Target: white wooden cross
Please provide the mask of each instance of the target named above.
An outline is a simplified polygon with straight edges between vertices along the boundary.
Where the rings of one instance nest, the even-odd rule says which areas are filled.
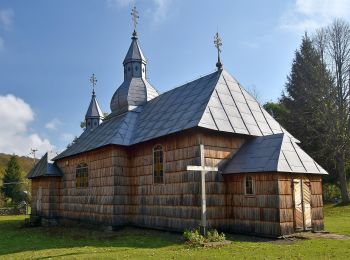
[[[206,193],[205,180],[205,176],[208,171],[218,172],[218,167],[205,166],[204,145],[200,143],[200,154],[201,164],[200,166],[196,166],[188,165],[187,167],[187,171],[200,171],[201,173],[201,223],[200,230],[203,235],[206,233],[207,222],[206,215]]]

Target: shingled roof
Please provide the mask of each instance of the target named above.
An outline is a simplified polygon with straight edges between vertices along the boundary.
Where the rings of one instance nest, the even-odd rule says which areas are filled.
[[[240,173],[271,172],[301,173],[318,174],[329,174],[318,164],[295,143],[291,139],[291,138],[282,133],[267,136],[255,137],[245,143],[229,162],[228,162],[222,172],[225,174]]]
[[[26,177],[30,179],[34,178],[48,176],[62,176],[62,172],[60,170],[56,165],[51,159],[54,156],[50,155],[52,154],[46,153],[39,161],[30,171]]]
[[[271,117],[257,101],[225,70],[219,70],[164,93],[133,110],[117,116],[107,118],[104,122],[93,131],[81,135],[74,144],[54,159],[59,159],[91,150],[110,144],[128,146],[195,127],[197,126],[222,132],[235,133],[253,136],[262,136],[280,133],[284,133],[297,142],[275,119]]]

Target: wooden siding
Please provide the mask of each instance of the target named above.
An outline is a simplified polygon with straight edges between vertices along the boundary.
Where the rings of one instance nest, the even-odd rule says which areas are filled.
[[[232,174],[225,177],[225,181],[227,189],[226,193],[227,201],[227,207],[229,230],[234,232],[243,233],[253,233],[269,236],[276,236],[280,234],[279,217],[279,208],[278,195],[277,176],[273,173],[258,173],[254,174]],[[254,185],[254,195],[245,195],[244,187],[246,175],[252,176]]]
[[[58,165],[64,174],[63,178],[43,178],[33,179],[33,209],[35,213],[35,204],[38,187],[42,187],[43,203],[42,212],[37,214],[56,216],[63,218],[115,226],[129,224],[147,227],[181,231],[186,228],[194,228],[200,225],[200,172],[187,172],[186,165],[200,165],[199,144],[204,144],[206,165],[222,167],[235,154],[245,141],[242,136],[226,134],[197,129],[160,138],[130,147],[110,146],[59,160]],[[269,236],[285,235],[294,232],[292,179],[291,175],[274,173],[261,173],[249,174],[254,179],[254,195],[244,195],[244,178],[247,174],[232,174],[223,176],[219,173],[209,172],[206,176],[207,214],[208,226],[225,231],[243,233],[251,233]],[[317,176],[310,176],[311,190],[311,206],[312,224],[314,231],[323,229],[322,193],[321,178]],[[164,153],[164,184],[153,184],[153,149],[154,145],[162,145]],[[76,166],[83,162],[89,167],[89,188],[76,188]],[[49,186],[53,189],[49,196]]]
[[[317,231],[324,229],[323,218],[323,211],[322,188],[322,181],[321,176],[313,175],[300,175],[282,174],[278,174],[279,201],[280,212],[280,216],[281,234],[284,235],[294,233],[295,229],[294,218],[294,210],[293,189],[292,182],[294,178],[302,178],[303,176],[309,179],[310,183],[311,195],[311,216],[312,230]]]
[[[55,218],[59,216],[60,194],[61,177],[40,177],[32,180],[32,201],[31,214],[45,217],[50,218]]]
[[[83,220],[88,222],[101,223],[108,225],[112,225],[115,223],[124,224],[128,216],[127,208],[129,196],[129,184],[128,180],[129,170],[127,154],[125,149],[110,146],[106,148],[101,149],[65,159],[58,162],[59,167],[64,173],[63,181],[61,191],[60,217],[71,219]],[[89,187],[81,188],[76,188],[76,166],[83,162],[88,165]]]

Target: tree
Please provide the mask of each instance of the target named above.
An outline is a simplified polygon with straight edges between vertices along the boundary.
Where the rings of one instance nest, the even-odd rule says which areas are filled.
[[[17,203],[21,201],[23,196],[23,190],[21,182],[22,181],[20,167],[17,161],[16,155],[12,155],[10,159],[5,170],[5,173],[3,179],[3,186],[1,187],[1,191],[5,197],[12,199],[12,202]]]
[[[350,81],[350,24],[344,21],[337,19],[329,26],[318,31],[317,32],[314,38],[315,45],[319,53],[322,53],[325,61],[329,67],[335,82],[333,90],[334,93],[332,103],[334,110],[329,117],[331,126],[331,138],[330,145],[332,145],[332,153],[330,154],[334,159],[338,181],[341,192],[343,202],[349,204],[350,200],[347,187],[346,172],[346,163],[349,162],[350,152]]]
[[[266,111],[275,119],[281,124],[286,121],[286,116],[288,112],[283,103],[279,102],[273,102],[272,101],[265,103],[263,106]]]
[[[86,121],[84,120],[80,122],[80,128],[84,130],[85,130],[86,126]],[[107,112],[103,112],[103,120],[102,118],[103,121],[108,117],[109,113]]]
[[[291,72],[287,79],[285,92],[282,96],[281,101],[281,106],[285,108],[281,118],[281,122],[295,137],[301,141],[301,146],[324,167],[327,168],[328,156],[328,148],[325,144],[329,133],[328,116],[332,107],[330,103],[332,92],[332,81],[331,76],[325,65],[322,61],[322,58],[314,47],[309,37],[305,34],[301,44],[300,49],[296,51],[292,66]]]

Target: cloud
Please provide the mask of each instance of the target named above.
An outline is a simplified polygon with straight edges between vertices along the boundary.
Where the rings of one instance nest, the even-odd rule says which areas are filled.
[[[61,126],[63,124],[59,119],[55,118],[53,119],[49,122],[45,124],[45,128],[49,129],[50,130],[57,130],[59,126]]]
[[[12,95],[7,95],[5,96],[0,96],[0,118],[1,116],[0,125],[0,152],[13,154],[12,153],[20,155],[27,155],[30,151],[31,148],[35,148],[39,150],[39,155],[55,148],[52,146],[48,139],[42,138],[39,134],[28,131],[28,125],[35,119],[35,115],[30,106],[21,99]]]
[[[294,31],[299,32],[311,30],[324,26],[330,23],[334,18],[350,19],[350,0],[296,0],[282,15],[280,19],[280,23],[279,27],[284,30],[289,31]]]
[[[162,21],[168,17],[169,12],[171,4],[173,0],[153,0],[148,2],[151,3],[151,7],[147,9],[144,13],[151,16],[153,21],[153,22],[158,23]],[[107,0],[107,6],[111,7],[115,7],[122,8],[130,7],[135,4],[135,0]]]
[[[155,10],[154,14],[153,19],[155,22],[159,22],[163,20],[167,17],[170,7],[172,0],[153,0],[155,6]]]
[[[12,28],[12,24],[14,13],[12,9],[0,9],[0,26],[1,26],[6,30],[10,30]]]
[[[129,6],[133,3],[135,2],[132,0],[107,0],[107,5],[110,7],[119,7],[121,8]]]

